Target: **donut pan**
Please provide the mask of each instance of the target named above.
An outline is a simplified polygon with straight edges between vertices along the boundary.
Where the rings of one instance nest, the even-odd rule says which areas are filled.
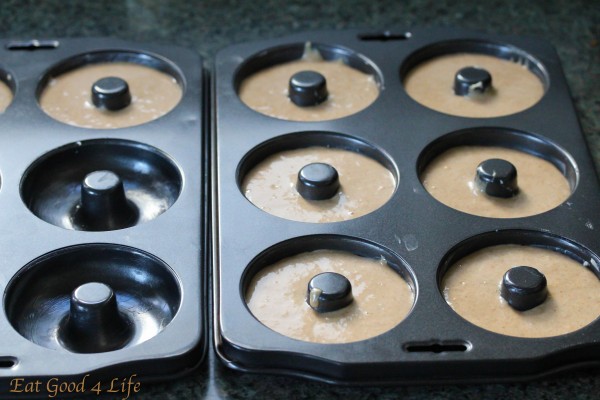
[[[13,93],[12,101],[1,116],[3,144],[0,150],[0,203],[5,211],[0,215],[2,258],[0,265],[0,286],[3,294],[0,318],[0,380],[7,394],[11,380],[23,377],[23,385],[35,378],[75,382],[89,374],[86,382],[109,384],[112,379],[135,375],[134,380],[158,380],[186,373],[202,362],[206,349],[205,280],[206,260],[205,203],[204,126],[204,74],[200,58],[192,52],[178,47],[138,44],[107,38],[45,40],[0,40],[0,77]],[[97,65],[106,66],[105,76],[110,77],[116,62],[146,71],[159,72],[174,89],[176,105],[161,116],[120,128],[93,128],[61,122],[45,112],[41,97],[60,78],[78,70]],[[124,110],[102,112],[110,118],[150,99],[129,81],[131,104]],[[98,113],[89,96],[80,104]],[[116,98],[108,93],[101,105]],[[80,90],[92,91],[90,84]]]
[[[600,226],[600,192],[596,173],[574,109],[557,54],[545,40],[508,36],[500,36],[446,28],[374,32],[354,31],[308,32],[280,38],[231,46],[221,51],[215,60],[213,106],[213,212],[214,330],[216,351],[226,365],[236,370],[294,375],[341,384],[468,382],[522,380],[597,363],[600,359],[600,322],[596,319],[569,333],[535,338],[501,334],[486,330],[460,316],[444,299],[442,280],[452,264],[479,249],[497,245],[514,244],[538,247],[570,257],[599,277],[600,244],[595,230]],[[319,343],[295,339],[271,329],[254,316],[246,302],[249,284],[259,270],[288,257],[319,249],[340,250],[368,258],[385,259],[411,287],[415,298],[407,317],[391,329],[367,339],[344,343]],[[244,177],[258,163],[277,152],[316,146],[339,148],[364,154],[387,168],[397,181],[391,198],[380,207],[358,218],[326,223],[303,222],[270,214],[246,199],[243,187]],[[571,194],[547,210],[534,215],[505,218],[484,217],[456,210],[435,199],[425,188],[422,177],[425,167],[445,150],[462,145],[508,147],[550,162],[562,175]],[[380,88],[377,99],[361,111],[342,118],[305,122],[270,117],[247,106],[238,96],[243,80],[268,67],[301,58],[308,44],[327,60],[336,60],[372,75]],[[434,57],[457,53],[478,53],[518,63],[542,84],[543,97],[533,105],[507,115],[486,117],[466,117],[441,113],[419,103],[406,93],[404,77],[415,67]],[[556,188],[547,184],[548,195]]]

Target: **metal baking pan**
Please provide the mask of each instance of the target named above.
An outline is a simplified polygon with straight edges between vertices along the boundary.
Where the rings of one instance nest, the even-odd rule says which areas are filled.
[[[85,390],[91,391],[98,382],[108,390],[114,378],[117,385],[133,376],[133,382],[165,379],[191,372],[203,359],[207,348],[205,297],[207,246],[205,188],[207,183],[204,128],[205,75],[200,58],[191,51],[177,47],[135,43],[109,38],[85,38],[46,40],[1,40],[1,81],[13,91],[12,102],[1,115],[3,140],[0,155],[2,213],[0,243],[5,252],[0,266],[0,285],[3,295],[0,323],[0,367],[1,393],[18,397],[51,395],[48,390],[64,382],[64,395],[76,395],[75,386],[86,376]],[[147,122],[120,128],[90,128],[62,122],[44,112],[40,103],[42,92],[64,74],[90,66],[111,64],[117,62],[161,72],[182,94],[170,112]],[[130,85],[131,104],[149,99]],[[110,93],[100,99],[100,108],[116,98]],[[110,92],[110,85],[97,90]]]
[[[600,243],[593,228],[599,226],[600,189],[594,167],[582,134],[557,54],[547,42],[537,39],[495,35],[457,29],[400,29],[386,32],[342,31],[306,32],[280,38],[230,46],[217,55],[214,67],[213,120],[213,213],[214,331],[216,352],[228,367],[244,371],[295,375],[332,383],[359,384],[465,382],[525,380],[567,369],[597,363],[600,359],[600,322],[596,320],[581,329],[562,335],[540,338],[527,338],[504,335],[485,330],[461,318],[445,301],[440,283],[448,267],[461,257],[488,246],[503,244],[521,244],[555,250],[587,266],[598,277]],[[268,328],[253,316],[244,299],[249,281],[258,270],[281,259],[317,249],[342,250],[369,258],[384,257],[411,285],[415,297],[410,313],[401,323],[383,334],[356,342],[325,344],[293,339]],[[351,150],[375,158],[394,173],[398,184],[390,200],[375,211],[356,219],[327,223],[312,223],[293,221],[266,213],[246,199],[240,185],[245,173],[265,157],[278,151],[311,146],[328,146]],[[428,162],[444,149],[461,144],[509,147],[546,159],[564,175],[572,191],[568,200],[547,212],[520,218],[486,218],[457,211],[435,200],[424,188],[419,176]],[[486,118],[468,118],[437,112],[414,101],[405,91],[402,79],[410,68],[433,56],[461,52],[475,52],[518,61],[543,80],[545,94],[534,106],[509,115]],[[237,95],[242,79],[266,67],[301,58],[307,41],[326,59],[337,60],[375,75],[381,89],[378,97],[370,106],[355,114],[337,119],[312,122],[289,121],[264,115],[246,106]]]

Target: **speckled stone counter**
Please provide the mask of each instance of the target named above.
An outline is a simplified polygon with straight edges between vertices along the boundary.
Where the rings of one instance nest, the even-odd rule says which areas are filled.
[[[597,2],[590,0],[547,1],[487,0],[459,3],[446,0],[381,1],[353,0],[330,2],[268,0],[257,2],[238,0],[181,1],[135,0],[117,0],[105,2],[29,1],[4,0],[0,7],[0,37],[22,39],[37,38],[108,36],[143,42],[169,43],[193,49],[203,56],[208,67],[219,49],[233,43],[275,37],[306,30],[360,28],[370,31],[396,27],[409,31],[412,26],[443,26],[467,28],[493,33],[536,36],[543,37],[555,46],[560,57],[597,169],[600,164],[600,7]],[[600,390],[600,369],[573,371],[558,376],[525,383],[490,384],[486,385],[371,387],[354,388],[333,386],[299,379],[238,373],[227,369],[220,364],[211,348],[204,364],[189,376],[161,384],[144,384],[134,399],[199,399],[203,398],[232,399],[328,399],[333,398],[356,399],[485,399],[596,399]]]

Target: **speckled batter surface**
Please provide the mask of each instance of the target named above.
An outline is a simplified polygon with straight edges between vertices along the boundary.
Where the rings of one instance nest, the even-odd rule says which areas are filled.
[[[182,96],[182,90],[173,76],[143,65],[132,63],[115,62],[87,65],[62,74],[50,80],[41,95],[39,101],[42,108],[47,114],[56,119],[67,124],[86,128],[109,129],[121,128],[138,125],[151,121],[164,115],[174,108],[179,102]],[[96,81],[102,78],[112,76],[122,78],[128,83],[132,99],[128,106],[118,111],[112,111],[96,108],[92,102],[91,88]]]
[[[430,162],[421,175],[421,180],[425,188],[434,198],[450,207],[470,214],[495,218],[515,218],[536,215],[556,207],[568,199],[571,193],[568,181],[554,165],[538,157],[516,150],[500,147],[472,146],[458,146],[445,151]],[[499,198],[488,195],[477,187],[475,180],[477,167],[481,162],[493,158],[499,158],[511,162],[517,170],[519,193],[511,198]]]
[[[344,343],[362,340],[384,333],[400,323],[411,309],[414,299],[413,291],[406,281],[383,260],[375,260],[357,256],[350,253],[330,250],[321,250],[299,254],[282,260],[261,270],[252,278],[246,296],[247,305],[255,317],[268,327],[287,336],[300,340],[321,343]],[[307,285],[312,277],[322,272],[335,272],[343,275],[351,282],[354,301],[348,306],[336,311],[325,313],[316,313],[306,302]]]
[[[321,121],[335,119],[354,114],[366,108],[378,97],[379,89],[374,77],[346,65],[339,61],[311,60],[300,59],[270,67],[252,74],[242,82],[239,92],[240,99],[251,108],[266,115],[281,119],[297,121]],[[329,95],[325,101],[315,106],[303,107],[298,106],[291,101],[288,96],[288,87],[291,76],[298,72],[307,70],[319,72],[325,77]]]
[[[404,80],[405,89],[412,98],[423,105],[438,111],[448,114],[467,117],[493,117],[513,114],[531,107],[541,99],[544,93],[543,82],[525,66],[515,62],[487,55],[464,53],[458,53],[436,57],[419,64],[408,73]],[[492,88],[481,94],[471,94],[467,96],[459,96],[454,93],[453,88],[455,75],[462,68],[471,66],[486,69],[492,75]]]
[[[395,178],[388,169],[373,159],[352,151],[322,147],[309,147],[305,148],[283,151],[268,157],[250,170],[243,179],[242,192],[255,205],[266,212],[284,218],[297,221],[319,223],[344,221],[362,216],[379,208],[391,198],[396,186]],[[314,201],[304,199],[296,189],[298,172],[306,165],[317,162],[330,164],[338,171],[340,188],[337,194],[330,199]]]
[[[482,249],[460,260],[451,267],[445,275],[441,285],[445,299],[456,312],[469,321],[487,330],[512,336],[535,338],[555,336],[565,334],[579,329],[594,321],[600,314],[600,281],[589,268],[564,255],[552,250],[518,245],[500,245]],[[513,266],[533,266],[546,276],[549,294],[545,302],[535,308],[525,311],[515,311],[500,295],[500,287],[504,273]]]

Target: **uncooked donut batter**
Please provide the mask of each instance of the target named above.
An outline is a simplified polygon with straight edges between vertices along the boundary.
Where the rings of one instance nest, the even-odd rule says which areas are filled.
[[[434,198],[452,208],[474,215],[496,218],[514,218],[535,215],[553,209],[565,201],[572,194],[568,181],[554,165],[538,157],[516,150],[499,147],[473,146],[458,146],[449,149],[436,157],[427,165],[420,178],[425,188]],[[481,162],[493,158],[500,158],[508,161],[516,167],[519,193],[511,198],[499,198],[490,196],[480,190],[475,183],[476,169]]]
[[[269,116],[281,119],[297,121],[321,121],[341,118],[358,112],[369,106],[378,97],[379,91],[378,85],[373,76],[343,64],[341,60],[335,61],[324,61],[314,49],[310,55],[301,59],[276,65],[259,71],[251,75],[242,81],[239,90],[240,99],[248,106],[256,111]],[[290,77],[296,73],[305,70],[310,70],[318,72],[324,76],[329,94],[327,100],[317,106],[301,107],[296,105],[288,98],[288,88]]]
[[[4,82],[0,81],[0,114],[3,113],[10,104],[11,103],[13,98],[13,94],[10,88]]]
[[[404,85],[407,93],[415,100],[425,106],[444,113],[459,116],[479,118],[494,117],[512,114],[529,108],[538,102],[544,94],[544,87],[542,81],[524,65],[515,62],[484,54],[459,53],[439,56],[423,62],[412,68],[404,79]],[[492,89],[480,94],[473,94],[466,96],[456,95],[453,90],[454,78],[457,72],[463,68],[473,66],[485,69],[492,75]]]
[[[444,277],[441,285],[445,299],[458,314],[474,324],[487,330],[512,336],[534,338],[556,336],[575,331],[593,322],[600,314],[600,282],[593,272],[567,256],[551,250],[519,245],[498,245],[480,250],[465,257],[450,267]],[[535,308],[522,312],[514,310],[500,295],[500,287],[504,273],[513,266],[530,266],[536,268],[546,276],[549,294],[545,302]]]
[[[373,159],[352,151],[322,147],[310,147],[280,152],[270,156],[253,167],[245,176],[242,185],[243,194],[256,206],[269,213],[287,219],[305,222],[334,222],[348,220],[370,213],[385,204],[391,197],[395,189],[396,183],[393,175],[388,169]],[[297,176],[301,168],[308,164],[317,162],[326,163],[334,167],[339,174],[340,190],[331,199],[312,201],[304,199],[296,190]]]
[[[414,299],[413,291],[407,282],[383,260],[376,260],[357,256],[347,252],[328,250],[319,250],[289,257],[261,270],[252,278],[246,294],[246,301],[250,310],[256,318],[268,327],[284,335],[300,340],[321,343],[346,343],[362,340],[379,335],[393,328],[403,320],[411,309]],[[336,311],[318,314],[306,302],[307,285],[312,277],[323,272],[335,272],[343,275],[351,282],[354,301],[348,306]]]
[[[174,77],[150,67],[134,63],[120,62],[104,63],[87,65],[62,74],[50,80],[44,89],[39,99],[41,107],[47,114],[56,119],[67,124],[86,128],[109,129],[128,127],[145,123],[160,117],[172,110],[178,103],[182,96],[182,90]],[[125,80],[128,84],[132,99],[128,106],[118,111],[111,111],[94,107],[91,97],[91,89],[96,80],[110,76],[114,76]]]

